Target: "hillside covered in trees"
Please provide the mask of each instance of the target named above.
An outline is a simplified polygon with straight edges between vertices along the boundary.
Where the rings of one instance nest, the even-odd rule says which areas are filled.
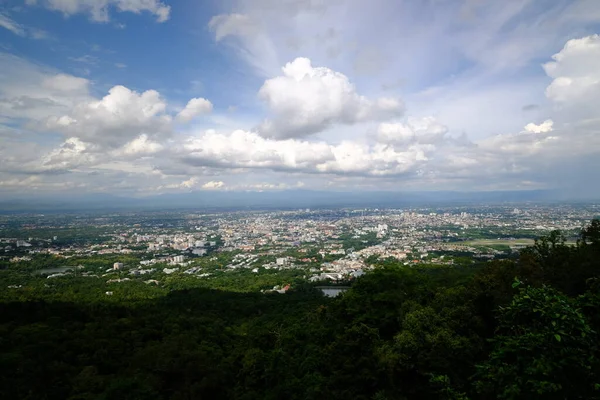
[[[18,291],[0,296],[0,395],[1,399],[173,399],[363,399],[367,400],[434,399],[600,399],[600,221],[594,220],[582,231],[576,245],[567,245],[560,232],[553,232],[522,251],[517,260],[492,261],[479,268],[459,267],[419,268],[386,262],[356,281],[344,295],[334,299],[326,298],[310,285],[298,279],[287,294],[238,293],[205,288],[191,288],[167,291],[161,296],[132,295],[129,302],[117,302],[91,294],[81,278],[72,278],[70,285],[82,281],[77,290],[70,289],[68,298],[45,297],[34,292]]]

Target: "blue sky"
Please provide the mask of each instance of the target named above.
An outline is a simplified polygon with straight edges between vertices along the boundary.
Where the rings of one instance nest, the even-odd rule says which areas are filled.
[[[282,190],[299,188],[325,190],[473,190],[562,189],[581,194],[599,193],[588,184],[600,162],[600,116],[595,106],[600,100],[600,4],[595,0],[425,0],[230,0],[226,1],[94,0],[0,0],[0,193],[7,195],[35,195],[40,193],[103,192],[136,196],[206,190]]]

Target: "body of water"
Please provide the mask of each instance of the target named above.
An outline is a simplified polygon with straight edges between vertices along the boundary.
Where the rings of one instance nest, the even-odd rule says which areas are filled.
[[[336,297],[347,290],[351,288],[347,286],[317,286],[316,288],[322,291],[325,296],[330,297]]]

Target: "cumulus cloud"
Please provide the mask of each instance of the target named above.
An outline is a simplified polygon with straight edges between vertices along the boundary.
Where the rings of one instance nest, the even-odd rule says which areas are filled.
[[[487,152],[487,156],[491,155],[495,155],[499,157],[498,161],[503,161],[502,158],[508,156],[512,157],[529,156],[549,150],[548,147],[554,145],[555,149],[558,143],[552,143],[560,140],[559,136],[550,136],[545,134],[551,131],[530,130],[526,130],[520,133],[513,133],[497,135],[491,138],[484,140],[479,143],[479,147]],[[514,158],[511,160],[514,162]]]
[[[310,142],[293,140],[276,140],[266,139],[253,132],[239,130],[226,134],[218,133],[212,129],[201,135],[189,137],[182,147],[182,154],[186,161],[192,164],[236,168],[234,167],[288,169],[309,169],[311,165],[324,161],[333,157],[330,146],[323,142],[314,143]]]
[[[544,70],[553,80],[546,90],[546,96],[552,100],[561,103],[593,99],[599,99],[600,87],[600,36],[596,34],[578,39],[569,40],[560,52],[552,56],[554,61],[544,64]]]
[[[412,128],[406,124],[402,123],[383,123],[378,126],[377,132],[377,140],[382,143],[404,144],[413,141],[415,138],[415,134]]]
[[[197,116],[209,113],[212,111],[213,107],[212,103],[208,100],[203,98],[194,98],[189,101],[184,109],[180,111],[176,118],[184,122],[188,122]]]
[[[343,142],[339,145],[331,148],[334,155],[334,159],[315,166],[316,170],[320,172],[377,176],[401,175],[412,171],[420,164],[428,160],[427,154],[436,148],[432,146],[420,145],[411,146],[403,150],[398,150],[390,146],[379,144],[372,146],[364,145],[352,142]]]
[[[97,161],[97,154],[94,154],[94,147],[91,143],[86,143],[75,137],[71,137],[61,144],[59,148],[53,150],[41,158],[41,168],[49,170],[67,170],[86,165],[91,165]]]
[[[552,120],[547,120],[542,123],[538,125],[531,123],[527,124],[524,128],[526,132],[537,133],[547,133],[552,131],[553,129],[553,124],[554,124]]]
[[[401,148],[379,143],[371,145],[345,141],[337,145],[332,145],[325,142],[311,142],[293,139],[279,140],[263,138],[256,133],[238,130],[228,134],[223,134],[212,131],[208,131],[201,135],[188,138],[178,153],[182,162],[195,166],[222,168],[246,168],[279,171],[294,171],[313,174],[344,174],[364,176],[382,176],[404,174],[412,171],[422,163],[428,160],[428,156],[436,149],[434,145],[414,143],[409,146]]]
[[[585,172],[599,169],[600,127],[594,98],[597,94],[596,35],[569,42],[544,68],[550,79],[540,80],[539,96],[551,80],[547,92],[552,108],[543,104],[532,113],[523,114],[519,107],[530,102],[515,101],[521,120],[510,129],[497,128],[505,132],[471,142],[464,136],[456,139],[457,129],[443,117],[398,119],[404,106],[396,97],[362,96],[346,76],[329,68],[313,66],[309,59],[296,59],[285,66],[280,76],[266,80],[258,93],[270,114],[260,129],[249,130],[256,120],[239,120],[245,106],[235,115],[218,115],[206,122],[214,122],[222,129],[201,131],[178,124],[211,111],[213,105],[206,99],[194,98],[181,110],[174,111],[160,94],[153,90],[138,92],[123,86],[114,86],[102,99],[91,95],[92,81],[52,70],[33,66],[15,57],[0,54],[0,63],[5,67],[0,77],[0,188],[82,188],[86,185],[108,191],[183,190],[280,190],[298,187],[292,183],[300,179],[312,187],[323,188],[330,182],[348,187],[393,188],[413,184],[413,188],[475,189],[487,184],[505,188],[521,185],[551,186],[558,176],[567,183],[563,170],[575,178],[582,169],[580,160],[585,160]],[[241,32],[228,27],[220,33],[222,41]],[[64,134],[59,141],[54,134],[38,140],[48,130]],[[572,85],[562,86],[555,84],[561,78],[571,79]],[[573,113],[587,103],[592,113]],[[320,131],[319,139],[305,137]],[[233,130],[240,125],[246,130]]]
[[[220,181],[210,181],[202,185],[202,189],[210,190],[214,190],[223,188],[225,186],[224,182]]]
[[[74,107],[70,114],[48,118],[46,125],[48,129],[60,131],[69,136],[76,137],[111,148],[118,147],[141,135],[146,140],[169,134],[171,127],[171,117],[165,113],[166,103],[156,91],[150,90],[140,93],[131,90],[123,86],[115,86],[100,100],[91,101]]]
[[[405,109],[400,99],[390,98],[381,98],[374,101],[358,94],[354,86],[345,75],[324,67],[313,67],[310,60],[306,58],[298,58],[282,67],[283,75],[265,81],[259,92],[259,98],[265,102],[273,115],[273,119],[265,121],[260,128],[260,132],[267,137],[286,138],[304,136],[319,132],[334,124],[352,124],[363,121],[379,120],[401,115]]]
[[[159,152],[164,149],[163,145],[157,142],[150,140],[146,134],[142,134],[133,140],[125,144],[119,153],[126,155],[151,155]]]
[[[408,118],[407,123],[381,123],[377,130],[377,140],[381,143],[400,145],[412,143],[435,144],[443,140],[448,131],[447,127],[441,124],[432,117],[424,118]]]
[[[437,154],[437,163],[431,163],[424,169],[431,180],[442,182],[456,182],[481,185],[490,189],[497,189],[501,190],[518,188],[524,181],[535,181],[534,177],[546,174],[551,175],[556,169],[554,165],[555,161],[565,165],[565,149],[570,147],[569,142],[561,134],[560,129],[554,132],[553,123],[550,119],[540,124],[528,123],[521,132],[500,134],[478,141],[474,146],[466,147],[453,147]],[[537,187],[544,186],[537,180]]]
[[[158,0],[29,0],[25,2],[30,5],[39,4],[51,10],[61,12],[64,16],[69,16],[80,13],[88,14],[91,20],[98,22],[106,22],[110,21],[109,9],[114,8],[119,12],[129,12],[139,14],[142,12],[148,12],[154,15],[159,23],[167,21],[170,16],[170,6],[166,5]]]
[[[7,139],[0,146],[0,172],[20,174],[70,174],[102,167],[136,171],[150,168],[151,160],[164,150],[173,129],[172,118],[167,112],[166,103],[156,91],[151,90],[139,93],[122,86],[115,86],[102,98],[93,98],[90,93],[91,82],[83,78],[61,73],[29,63],[19,58],[0,53],[0,60],[5,68],[0,76],[0,137],[5,132]],[[47,135],[47,131],[62,133],[65,138],[63,142],[56,143],[57,138],[52,135]],[[3,122],[16,126],[8,131]],[[49,139],[38,141],[40,133]],[[11,140],[18,137],[19,141]]]

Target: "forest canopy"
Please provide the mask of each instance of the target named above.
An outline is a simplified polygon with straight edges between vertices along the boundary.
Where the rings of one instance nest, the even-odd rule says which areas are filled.
[[[354,282],[345,294],[332,300],[298,277],[290,274],[291,288],[286,294],[230,291],[206,287],[154,288],[132,282],[125,285],[128,300],[99,296],[92,280],[74,276],[57,279],[55,284],[62,292],[3,289],[10,284],[9,271],[2,271],[3,292],[0,302],[0,399],[249,399],[447,399],[600,399],[600,220],[594,220],[580,232],[576,245],[570,245],[558,230],[536,240],[535,244],[522,250],[517,260],[488,261],[481,269],[458,266],[446,268],[411,267],[387,260]]]

